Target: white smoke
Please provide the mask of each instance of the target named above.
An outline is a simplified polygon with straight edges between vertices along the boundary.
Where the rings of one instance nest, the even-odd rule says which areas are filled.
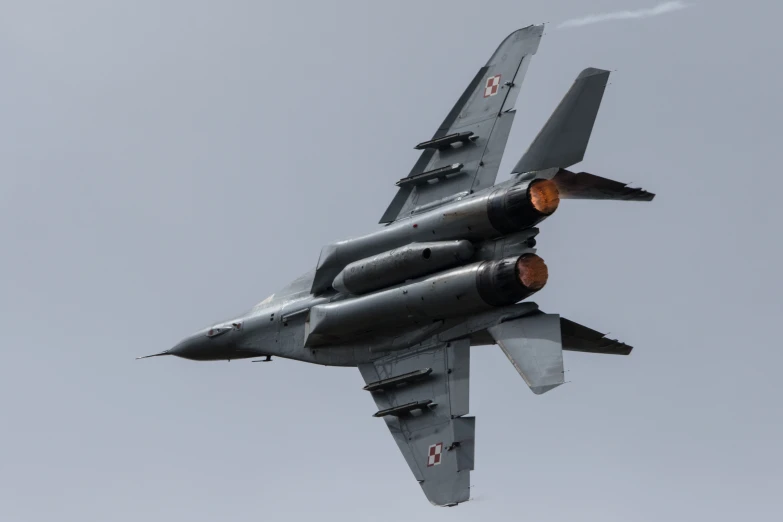
[[[653,17],[681,10],[691,6],[681,1],[667,1],[650,8],[646,8],[635,10],[616,11],[615,12],[591,15],[580,18],[570,19],[560,24],[558,28],[578,27],[607,21],[633,19],[637,19]]]

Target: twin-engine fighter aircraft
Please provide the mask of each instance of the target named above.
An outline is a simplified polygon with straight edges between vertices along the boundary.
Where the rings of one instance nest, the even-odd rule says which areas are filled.
[[[173,355],[198,361],[278,356],[322,365],[358,367],[366,384],[364,389],[378,405],[374,416],[383,419],[430,503],[450,507],[470,499],[470,472],[474,465],[475,419],[469,415],[470,347],[498,344],[535,395],[544,393],[564,383],[563,350],[628,355],[632,347],[567,319],[541,311],[535,303],[524,300],[543,288],[548,278],[547,266],[535,250],[536,225],[555,212],[562,198],[652,201],[654,194],[592,174],[565,170],[583,158],[610,72],[589,67],[582,72],[513,170],[511,180],[494,184],[515,114],[513,107],[532,56],[537,52],[544,25],[523,28],[508,36],[478,72],[431,139],[414,146],[423,152],[408,176],[396,181],[398,191],[380,220],[384,227],[363,236],[330,244],[322,249],[317,267],[239,317],[201,330],[167,351],[146,357]]]

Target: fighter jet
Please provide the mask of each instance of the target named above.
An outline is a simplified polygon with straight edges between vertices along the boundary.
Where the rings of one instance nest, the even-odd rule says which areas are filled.
[[[474,468],[475,418],[469,415],[470,348],[497,344],[533,392],[540,395],[564,384],[563,350],[628,356],[632,347],[560,316],[542,311],[529,298],[544,287],[548,278],[547,264],[536,254],[537,225],[556,211],[561,199],[594,199],[651,201],[655,194],[589,173],[566,170],[583,159],[610,73],[593,67],[582,71],[504,183],[494,184],[515,115],[514,104],[530,62],[542,39],[543,25],[521,28],[508,36],[476,74],[431,138],[414,145],[422,153],[408,175],[396,181],[397,191],[374,232],[323,246],[316,267],[240,316],[198,331],[167,351],[147,357],[170,355],[201,361],[280,357],[322,365],[358,367],[366,386],[362,388],[378,406],[373,416],[386,423],[397,445],[428,500],[437,506],[453,506],[470,499],[470,471]]]

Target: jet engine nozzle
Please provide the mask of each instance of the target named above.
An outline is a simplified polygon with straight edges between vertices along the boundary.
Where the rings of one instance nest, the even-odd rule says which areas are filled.
[[[529,253],[516,258],[509,258],[493,262],[484,263],[478,270],[477,277],[477,285],[479,294],[484,302],[493,306],[505,306],[513,304],[529,296],[543,288],[548,278],[548,269],[543,260],[535,254]]]
[[[542,258],[534,254],[526,254],[519,257],[516,264],[516,273],[521,284],[526,288],[533,291],[537,291],[543,288],[547,282],[548,278],[548,268]]]
[[[558,186],[553,181],[545,179],[537,179],[527,183],[522,183],[506,189],[501,189],[490,196],[487,209],[490,222],[495,229],[504,234],[515,232],[533,226],[556,211],[560,202]]]
[[[559,196],[559,190],[557,184],[551,180],[545,179],[540,179],[532,182],[528,189],[528,196],[533,208],[545,216],[549,216],[558,208],[560,199]]]

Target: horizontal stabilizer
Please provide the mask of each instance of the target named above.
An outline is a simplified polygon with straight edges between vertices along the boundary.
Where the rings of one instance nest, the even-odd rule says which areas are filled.
[[[542,394],[564,383],[564,373],[560,318],[557,314],[539,314],[511,320],[489,328],[488,331],[535,394]]]
[[[623,183],[584,172],[574,173],[560,168],[552,178],[558,188],[560,198],[569,199],[612,200],[637,201],[652,201],[656,195],[639,188],[632,188]]]
[[[523,156],[512,171],[514,173],[524,173],[557,167],[564,168],[579,162],[583,159],[608,80],[610,72],[605,70],[588,68],[581,73]]]
[[[632,352],[633,347],[616,340],[609,339],[602,333],[596,331],[564,318],[560,319],[563,346],[564,350],[603,354],[624,355],[628,355]]]

